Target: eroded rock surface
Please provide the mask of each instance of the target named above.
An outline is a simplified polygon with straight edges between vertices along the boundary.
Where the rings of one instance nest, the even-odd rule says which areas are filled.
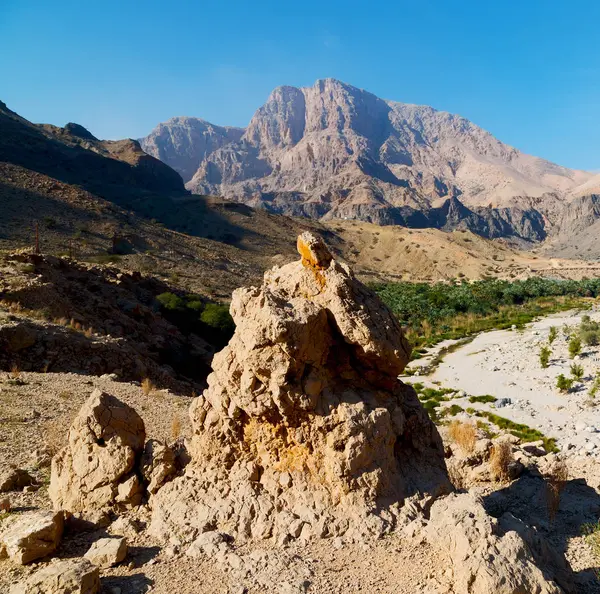
[[[136,473],[136,464],[144,448],[145,434],[144,423],[135,410],[108,394],[95,390],[80,411],[69,430],[68,445],[53,458],[49,493],[55,508],[73,512],[88,511],[114,504],[133,505],[140,503],[142,492],[141,482]]]
[[[28,513],[18,519],[0,535],[0,558],[8,556],[13,562],[20,564],[26,564],[49,555],[57,549],[63,533],[64,525],[62,510],[57,512],[36,512]]]
[[[23,582],[15,585],[10,589],[10,594],[97,594],[100,590],[99,569],[86,559],[68,559],[52,563],[39,570]]]
[[[410,348],[394,315],[369,289],[355,279],[347,267],[335,261],[322,241],[306,232],[297,241],[302,260],[267,272],[262,286],[235,290],[230,308],[237,329],[228,346],[215,356],[207,390],[193,403],[190,413],[195,434],[192,445],[192,462],[183,476],[164,486],[153,499],[152,532],[172,541],[190,542],[202,532],[220,530],[242,540],[274,537],[279,540],[344,535],[357,537],[388,532],[397,524],[403,502],[408,498],[419,500],[449,490],[440,437],[412,389],[396,379],[409,360]]]

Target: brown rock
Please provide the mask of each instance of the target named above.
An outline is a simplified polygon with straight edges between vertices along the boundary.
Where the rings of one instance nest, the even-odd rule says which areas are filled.
[[[146,444],[141,460],[140,470],[144,479],[147,484],[147,489],[150,494],[155,494],[161,486],[170,480],[176,473],[175,454],[172,449],[156,440],[149,440]]]
[[[49,493],[55,507],[73,512],[98,509],[116,502],[123,504],[137,504],[140,499],[140,485],[135,472],[136,462],[142,451],[145,439],[144,423],[135,410],[108,394],[95,390],[79,412],[69,431],[69,444],[53,458]]]
[[[237,329],[228,346],[215,356],[207,390],[191,404],[190,414],[195,435],[191,447],[192,461],[183,476],[162,487],[153,500],[152,532],[175,541],[190,541],[206,530],[224,530],[241,539],[273,537],[282,541],[299,536],[356,533],[380,534],[393,528],[404,498],[436,494],[449,488],[440,437],[413,391],[396,378],[409,360],[410,348],[394,315],[373,293],[353,277],[348,268],[334,261],[321,239],[304,233],[297,242],[303,260],[267,272],[262,287],[239,289],[233,293],[231,309]]]
[[[95,541],[86,553],[84,557],[97,566],[103,568],[109,568],[121,562],[125,559],[128,550],[126,538],[123,537],[119,538],[103,538]]]
[[[9,594],[97,594],[100,590],[99,570],[86,559],[70,559],[54,562],[44,567],[28,578],[25,582],[12,586]]]
[[[53,553],[57,548],[63,533],[64,524],[62,511],[57,512],[36,512],[28,513],[14,522],[0,537],[0,550],[15,563],[25,564]]]
[[[35,481],[26,470],[10,466],[0,469],[0,493],[3,493],[11,491],[21,490],[25,487],[29,486]]]

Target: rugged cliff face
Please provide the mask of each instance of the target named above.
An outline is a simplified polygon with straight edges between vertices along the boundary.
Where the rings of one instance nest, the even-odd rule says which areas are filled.
[[[375,223],[451,229],[468,229],[486,237],[515,237],[535,241],[543,240],[551,229],[550,221],[545,215],[545,200],[536,208],[527,200],[557,195],[562,199],[594,183],[593,174],[564,168],[506,145],[466,119],[428,107],[383,100],[370,93],[332,79],[325,79],[308,88],[280,87],[274,90],[265,104],[257,110],[245,131],[222,128],[191,118],[176,118],[160,125],[141,142],[145,150],[179,170],[193,193],[216,194],[276,213],[323,219],[358,219]]]

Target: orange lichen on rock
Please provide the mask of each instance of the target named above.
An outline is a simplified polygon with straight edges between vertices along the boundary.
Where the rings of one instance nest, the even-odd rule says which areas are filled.
[[[297,249],[302,259],[302,263],[305,267],[309,267],[314,269],[321,270],[328,268],[332,260],[332,257],[327,247],[321,238],[314,235],[308,232],[305,232],[298,236],[297,245]]]

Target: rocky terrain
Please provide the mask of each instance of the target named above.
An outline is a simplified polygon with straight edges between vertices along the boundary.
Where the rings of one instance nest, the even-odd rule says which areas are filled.
[[[596,175],[567,169],[509,147],[466,119],[425,106],[410,105],[382,99],[337,80],[324,79],[307,88],[279,87],[273,91],[265,104],[259,108],[241,135],[192,118],[176,118],[160,125],[141,141],[143,148],[181,173],[188,189],[197,194],[216,194],[273,212],[319,219],[356,219],[386,225],[404,225],[417,228],[468,229],[484,237],[508,237],[538,242],[557,234],[569,236],[573,220],[584,230],[599,219],[594,196],[598,183]],[[190,175],[192,163],[199,163],[196,173]]]
[[[495,434],[471,422],[436,426],[420,402],[422,389],[399,380],[411,351],[393,314],[316,236],[306,232],[297,239],[301,260],[267,271],[261,285],[235,290],[230,310],[238,326],[227,346],[215,356],[206,390],[191,400],[174,385],[168,389],[89,369],[25,371],[1,361],[0,494],[0,590],[13,593],[190,593],[413,592],[444,593],[599,592],[593,543],[581,534],[584,524],[596,522],[600,508],[598,492],[600,473],[588,457],[585,464],[524,442],[502,429]],[[94,293],[111,303],[109,289],[80,265],[68,272],[72,285],[49,301],[91,317],[98,306]],[[97,322],[119,323],[134,333],[149,321],[143,298],[156,280],[138,288],[125,276],[115,279],[116,289],[139,301],[132,311],[96,312]],[[11,314],[4,300],[0,335],[18,351],[34,348],[45,336],[15,332],[26,309]],[[44,283],[52,263],[41,258],[37,277],[31,277],[20,295],[32,304],[58,281]],[[184,382],[175,368],[172,376]]]

